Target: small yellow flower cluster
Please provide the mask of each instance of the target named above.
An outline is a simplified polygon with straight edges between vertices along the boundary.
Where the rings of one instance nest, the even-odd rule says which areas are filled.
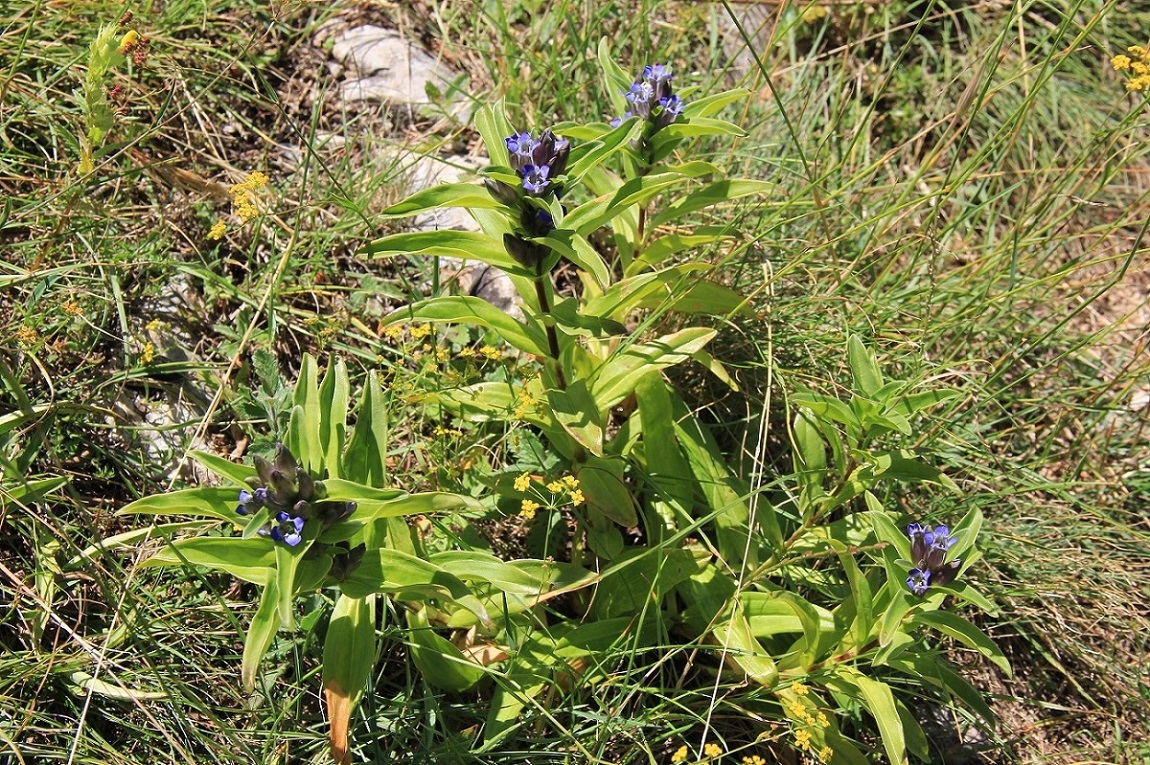
[[[156,354],[156,348],[153,342],[149,341],[146,341],[141,350],[139,360],[142,365],[149,365],[154,361]]]
[[[460,429],[448,428],[442,425],[437,425],[433,432],[436,437],[440,437],[453,436],[458,437],[464,435]]]
[[[128,30],[123,36],[119,45],[118,50],[120,54],[125,56],[135,48],[140,41],[140,36],[138,32],[134,30]]]
[[[208,238],[219,241],[223,237],[227,230],[227,223],[221,219],[214,223],[208,234]]]
[[[576,507],[584,502],[585,498],[579,487],[578,479],[569,474],[545,484],[545,488],[552,496],[548,498],[539,493],[535,493],[538,498],[544,500],[543,504],[527,498],[523,499],[519,515],[528,519],[534,518],[538,509],[545,506],[551,510],[555,510],[564,504],[562,495],[566,495],[567,502]],[[514,490],[521,493],[526,493],[532,489],[534,478],[528,473],[522,473],[513,481]]]
[[[1150,50],[1143,46],[1135,45],[1128,48],[1129,55],[1116,55],[1111,58],[1111,63],[1116,71],[1129,71],[1133,76],[1126,81],[1125,89],[1134,91],[1150,90]]]
[[[708,758],[719,758],[723,753],[723,748],[717,744],[713,743],[709,743],[704,746],[704,756]]]
[[[34,328],[24,325],[15,331],[15,338],[19,344],[25,347],[30,347],[36,344],[40,338],[39,334]]]
[[[722,756],[724,752],[723,747],[713,742],[706,744],[703,748],[703,759],[699,761],[696,765],[700,765],[705,762],[716,759]],[[682,763],[687,761],[690,755],[688,747],[684,744],[677,749],[671,756],[671,763]]]
[[[519,515],[525,519],[530,520],[534,518],[536,514],[536,512],[541,506],[540,504],[529,499],[523,499],[521,503],[521,508]]]
[[[688,747],[685,744],[680,747],[672,754],[671,759],[672,763],[681,763],[686,761],[689,755]]]
[[[513,417],[518,420],[526,419],[527,417],[535,408],[537,401],[534,396],[527,388],[526,384],[519,389],[516,398],[516,405],[512,413]]]
[[[61,309],[66,315],[74,317],[85,314],[82,308],[75,300],[67,300],[62,304]]]
[[[580,488],[578,479],[571,475],[566,475],[559,479],[548,483],[546,489],[554,495],[567,494],[571,504],[576,507],[582,504],[586,500]]]
[[[744,756],[741,761],[745,765],[766,765],[766,760],[762,757],[758,755],[753,755],[749,756]]]
[[[794,721],[795,727],[793,733],[796,747],[804,751],[811,751],[815,731],[822,737],[823,732],[830,727],[830,720],[824,711],[815,708],[815,714],[808,707],[808,700],[813,704],[814,700],[809,698],[810,690],[806,685],[796,682],[788,689],[795,695],[784,706],[786,713]],[[821,762],[829,762],[834,752],[829,746],[823,746],[816,755]]]
[[[267,186],[269,179],[267,175],[258,170],[249,174],[241,183],[233,185],[230,190],[234,211],[245,223],[258,215],[255,192]]]

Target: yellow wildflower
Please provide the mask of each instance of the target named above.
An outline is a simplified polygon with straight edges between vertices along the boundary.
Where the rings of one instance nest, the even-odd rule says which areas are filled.
[[[568,474],[561,479],[564,486],[571,490],[579,489],[579,480],[572,475]]]
[[[425,323],[410,327],[410,334],[413,339],[420,340],[431,334],[431,324]]]
[[[118,50],[121,55],[126,55],[136,47],[140,39],[139,33],[134,30],[129,30],[122,37]]]
[[[157,317],[149,321],[145,328],[148,332],[159,332],[165,327],[165,322],[161,319]]]
[[[762,757],[758,755],[752,755],[742,757],[742,763],[745,765],[766,765],[766,760]]]
[[[502,358],[502,352],[496,347],[489,345],[484,345],[478,350],[486,359],[496,361]]]
[[[798,700],[792,700],[787,706],[787,711],[792,718],[801,719],[806,715],[806,710],[804,704]]]
[[[688,749],[687,745],[683,745],[673,753],[670,760],[674,763],[680,763],[686,761],[689,755]]]
[[[466,359],[475,357],[476,353],[474,349],[469,347],[465,347],[460,350],[458,355],[462,358]]]
[[[546,486],[547,490],[553,494],[558,494],[564,492],[564,484],[560,481],[559,480],[549,482]]]
[[[1131,66],[1132,61],[1130,57],[1125,55],[1117,55],[1111,58],[1112,67],[1117,71],[1121,71],[1127,69]]]
[[[705,757],[712,758],[720,757],[723,753],[723,748],[717,744],[713,743],[709,743],[705,745],[703,750]]]
[[[795,693],[800,696],[806,696],[809,692],[809,688],[800,682],[796,682],[791,686],[791,690]]]
[[[531,478],[528,473],[524,473],[515,479],[514,486],[515,490],[519,492],[523,492],[527,491],[531,484]]]
[[[78,316],[83,315],[84,312],[80,305],[74,300],[68,300],[63,303],[61,307],[64,313],[69,316]]]
[[[27,326],[21,326],[15,333],[15,338],[21,346],[29,347],[35,344],[39,339],[39,334],[34,328]]]
[[[805,750],[809,749],[811,738],[811,734],[805,730],[797,730],[794,735],[796,744],[800,749]]]
[[[817,755],[820,761],[825,763],[830,761],[833,755],[833,751],[830,746],[824,746]]]
[[[582,504],[585,500],[584,493],[580,490],[576,490],[570,493],[570,499],[572,506],[577,507]]]
[[[829,12],[824,6],[818,5],[811,5],[802,13],[802,21],[808,24],[812,24],[827,16]]]
[[[524,518],[529,520],[534,518],[540,506],[539,504],[529,499],[524,499],[521,504],[521,508],[519,515]]]
[[[214,223],[207,236],[213,240],[220,240],[224,235],[227,229],[227,225],[225,221],[221,219]]]
[[[150,365],[155,358],[156,350],[154,344],[150,341],[149,341],[144,344],[140,354],[140,363],[144,365]]]
[[[818,715],[818,723],[821,727],[826,728],[830,726],[830,722],[827,716],[824,712],[820,711]]]

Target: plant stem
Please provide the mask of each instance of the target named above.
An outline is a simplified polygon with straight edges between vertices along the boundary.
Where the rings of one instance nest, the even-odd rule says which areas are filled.
[[[544,281],[545,275],[539,275],[534,281],[541,314],[545,316],[544,323],[548,341],[549,353],[554,363],[558,387],[564,390],[567,386],[562,368],[559,345],[553,319],[550,315],[550,303]]]

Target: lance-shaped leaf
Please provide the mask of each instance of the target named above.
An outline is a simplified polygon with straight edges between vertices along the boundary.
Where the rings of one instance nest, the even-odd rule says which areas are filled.
[[[322,474],[323,451],[320,436],[322,405],[319,393],[318,370],[315,358],[309,354],[305,354],[302,360],[300,372],[293,394],[293,404],[285,444],[302,468],[314,475]]]
[[[970,622],[957,615],[943,611],[927,611],[912,614],[907,622],[911,624],[922,624],[933,628],[975,650],[983,655],[1003,671],[1009,677],[1013,674],[1009,662],[994,642],[983,632]]]
[[[449,230],[437,230],[395,234],[374,241],[365,247],[367,253],[380,256],[411,255],[436,256],[457,258],[461,260],[480,261],[508,272],[528,276],[533,276],[508,254],[501,238],[494,237],[484,232]]]
[[[262,586],[268,584],[276,563],[275,543],[264,537],[243,538],[239,537],[191,537],[184,539],[176,540],[144,561],[143,566],[180,565],[197,565],[228,573],[239,578]]]
[[[701,349],[716,336],[716,330],[693,326],[659,338],[653,341],[633,344],[611,356],[592,384],[592,395],[602,411],[616,405],[633,392],[643,372],[668,368],[691,358],[691,354]]]
[[[628,528],[637,525],[637,516],[632,495],[624,481],[625,459],[614,457],[601,457],[587,454],[586,461],[575,466],[575,474],[589,506],[621,526]]]
[[[521,323],[481,298],[469,296],[441,296],[416,303],[393,313],[386,318],[386,323],[391,324],[407,321],[412,322],[433,322],[460,323],[492,329],[513,347],[530,354],[546,356],[546,336],[541,328],[533,324]]]
[[[246,482],[248,478],[256,476],[256,470],[252,467],[230,461],[213,454],[197,450],[193,450],[188,453],[197,462],[217,475],[227,479],[240,488],[249,488]]]
[[[572,151],[567,173],[571,183],[576,183],[588,172],[626,145],[628,141],[638,137],[642,129],[641,123],[634,122],[629,124],[622,124],[599,137],[591,143],[578,146]],[[569,138],[576,137],[560,129],[560,133]]]
[[[721,203],[752,195],[769,195],[777,190],[777,185],[771,182],[751,180],[722,180],[707,185],[677,200],[666,208],[663,212],[653,216],[649,223],[652,228],[658,227],[683,215]]]
[[[485,187],[474,183],[445,183],[416,193],[385,209],[382,214],[387,217],[400,217],[414,215],[447,207],[490,209],[504,206],[491,196]]]
[[[639,254],[628,267],[625,276],[631,276],[646,269],[657,267],[671,256],[684,250],[700,247],[727,239],[734,239],[737,235],[728,227],[713,226],[696,228],[693,232],[687,234],[679,233],[668,234],[655,239],[645,246]]]
[[[734,662],[747,674],[748,678],[767,688],[772,688],[778,681],[779,673],[776,664],[755,637],[748,621],[739,602],[736,598],[730,604],[726,614],[720,616],[712,631],[715,640],[724,652],[725,658]]]
[[[457,692],[466,690],[482,679],[485,673],[483,668],[470,660],[454,644],[432,631],[425,609],[407,612],[411,655],[414,662],[430,685],[445,690]]]
[[[322,677],[325,703],[328,712],[330,731],[330,746],[333,759],[342,765],[350,762],[349,743],[349,726],[351,713],[360,701],[376,659],[374,611],[374,597],[353,598],[342,594],[337,600],[331,617],[324,646]]]
[[[350,398],[350,389],[346,366],[342,360],[337,359],[329,365],[318,392],[321,411],[318,436],[322,455],[323,465],[330,477],[335,478],[343,477],[342,458],[346,432],[346,423]]]
[[[388,594],[400,600],[425,601],[436,599],[453,602],[475,614],[485,624],[490,621],[485,609],[462,580],[439,566],[417,556],[391,549],[384,548],[366,551],[360,562],[339,584],[343,593],[352,597],[362,597],[374,593]]]
[[[701,117],[709,117],[717,113],[726,106],[737,101],[746,100],[750,95],[750,90],[738,88],[725,91],[701,98],[690,100],[684,108],[683,115],[690,120]]]
[[[162,515],[180,515],[219,519],[236,525],[240,519],[235,512],[238,502],[238,493],[236,488],[196,488],[145,497],[131,503],[120,510],[117,515],[139,514]]]
[[[619,211],[648,200],[663,191],[682,184],[684,180],[720,172],[713,164],[701,161],[693,161],[669,169],[665,171],[630,180],[617,189],[581,205],[570,212],[563,220],[564,227],[585,236],[613,219]]]
[[[873,716],[878,726],[883,745],[889,761],[895,765],[907,765],[906,741],[902,720],[898,712],[890,685],[870,678],[844,664],[837,664],[835,675],[824,682],[834,690],[852,697],[861,703]]]
[[[597,402],[588,389],[586,380],[576,378],[565,389],[548,389],[546,395],[552,416],[576,441],[593,454],[599,456],[603,455],[604,428],[603,415]]]
[[[386,459],[388,448],[388,415],[386,403],[376,370],[370,370],[357,411],[355,424],[344,459],[346,477],[351,481],[372,486],[386,485],[388,473]]]
[[[554,251],[565,257],[581,269],[592,275],[601,288],[607,286],[611,280],[610,270],[600,254],[587,241],[584,237],[572,231],[565,229],[557,229],[541,239],[535,240],[548,246]]]
[[[274,576],[269,576],[267,584],[263,589],[259,606],[251,622],[245,641],[242,664],[242,681],[245,688],[249,691],[253,690],[259,663],[270,647],[281,624],[279,617],[279,605],[280,597],[278,580]]]

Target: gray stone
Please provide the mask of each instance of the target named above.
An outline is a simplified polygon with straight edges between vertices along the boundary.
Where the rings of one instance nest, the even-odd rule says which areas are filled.
[[[372,25],[365,25],[337,32],[333,37],[332,56],[344,67],[346,79],[339,88],[340,97],[345,103],[364,102],[381,102],[410,105],[434,112],[428,89],[449,95],[453,85],[462,79],[443,62],[391,30]],[[451,104],[448,111],[461,118],[466,116],[466,105],[462,97],[449,97]]]

